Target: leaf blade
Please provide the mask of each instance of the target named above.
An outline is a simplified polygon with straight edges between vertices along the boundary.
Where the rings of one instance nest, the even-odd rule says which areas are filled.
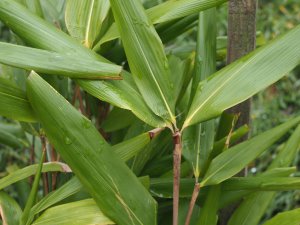
[[[122,67],[116,65],[105,63],[99,61],[86,59],[70,55],[58,53],[21,46],[0,42],[0,46],[1,50],[0,55],[0,62],[4,64],[28,70],[34,70],[38,72],[43,73],[54,75],[58,75],[67,76],[71,78],[94,79],[121,79],[120,74],[122,70]]]
[[[32,122],[36,121],[36,117],[27,99],[25,92],[12,83],[8,80],[0,77],[0,115],[10,118],[22,121],[31,122]]]
[[[170,72],[168,62],[161,42],[153,26],[149,20],[141,3],[135,1],[129,0],[125,2],[118,0],[111,0],[111,5],[115,20],[121,35],[123,43],[131,71],[136,84],[139,90],[146,102],[155,114],[174,124],[175,122],[174,105],[169,104],[172,102]]]
[[[109,0],[74,0],[70,1],[67,1],[65,13],[65,20],[67,28],[72,37],[76,38],[78,40],[82,43],[88,48],[92,48],[93,45],[97,38],[100,33],[102,24],[108,13],[110,8]]]
[[[53,207],[45,211],[38,219],[33,222],[33,225],[51,225],[55,224],[60,225],[78,225],[93,224],[106,225],[115,224],[100,211],[93,199],[88,199],[79,201],[65,204]]]
[[[156,223],[156,202],[138,180],[121,159],[116,156],[94,126],[60,95],[47,83],[35,73],[31,73],[27,81],[28,97],[35,111],[38,112],[40,121],[44,128],[46,135],[55,148],[61,155],[64,160],[68,163],[83,185],[93,197],[97,204],[106,215],[117,223],[123,224],[142,223],[151,225]],[[136,194],[140,195],[140,198],[136,198]],[[59,104],[59,109],[56,108]]]
[[[229,178],[239,172],[242,168],[253,160],[272,144],[300,121],[300,117],[297,117],[277,127],[272,129],[249,140],[230,148],[213,159],[201,184],[202,186],[209,185],[217,184]]]
[[[269,85],[273,83],[282,77],[288,72],[298,65],[300,60],[300,42],[299,38],[300,32],[300,26],[297,26],[286,34],[274,40],[270,43],[254,51],[248,55],[240,59],[214,74],[212,78],[203,83],[199,84],[197,91],[185,122],[182,129],[193,124],[210,119],[220,114],[226,109],[243,101]]]

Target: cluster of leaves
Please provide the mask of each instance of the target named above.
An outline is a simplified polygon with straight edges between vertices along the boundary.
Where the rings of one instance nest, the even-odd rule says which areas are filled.
[[[235,129],[236,115],[227,115],[223,111],[243,101],[275,82],[298,65],[300,57],[300,26],[296,27],[283,36],[215,73],[217,62],[223,60],[226,47],[226,37],[217,37],[216,10],[226,0],[181,0],[164,2],[131,0],[71,0],[66,2],[59,0],[0,0],[0,18],[16,35],[18,45],[1,42],[0,62],[3,63],[0,80],[0,113],[3,117],[1,141],[9,151],[19,155],[15,149],[30,149],[24,158],[35,164],[16,169],[0,180],[0,190],[14,184],[17,194],[25,194],[24,198],[17,203],[7,191],[0,194],[0,211],[3,224],[11,225],[20,224],[123,224],[171,224],[173,213],[173,224],[217,225],[218,211],[229,204],[244,199],[229,221],[230,225],[240,224],[257,225],[277,191],[296,189],[300,186],[299,178],[291,176],[295,171],[292,162],[299,148],[300,127],[298,126],[266,171],[253,177],[232,178],[241,169],[254,160],[300,122],[300,118],[296,117],[247,141],[232,147],[234,143],[247,133],[248,126]],[[198,25],[197,44],[190,52],[178,47],[174,39]],[[298,209],[276,216],[265,225],[277,224],[288,220],[290,225],[299,223]],[[23,180],[33,175],[31,190],[18,192],[18,184],[30,186]],[[71,173],[75,175],[69,180],[57,178],[57,174]],[[39,195],[41,175],[43,178],[43,195]],[[194,193],[200,193],[197,202]],[[63,184],[57,186],[57,179]]]

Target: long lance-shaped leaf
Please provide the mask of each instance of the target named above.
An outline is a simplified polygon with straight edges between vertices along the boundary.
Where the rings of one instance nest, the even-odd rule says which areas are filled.
[[[59,75],[66,76],[73,78],[92,79],[121,79],[120,75],[122,68],[119,66],[94,60],[85,59],[81,57],[75,56],[68,54],[63,54],[32,48],[5,43],[0,42],[0,46],[1,50],[0,55],[0,62],[12,66],[22,68],[28,70],[34,70],[38,72],[55,75]]]
[[[123,43],[131,71],[138,88],[146,102],[155,114],[162,117],[167,121],[175,124],[174,107],[174,101],[172,97],[170,73],[168,61],[164,52],[163,46],[153,26],[146,15],[145,10],[142,5],[141,2],[133,0],[124,1],[120,0],[111,0],[111,5],[116,22],[122,38]]]
[[[197,225],[216,225],[218,220],[218,215],[217,217],[218,210],[219,196],[220,198],[221,190],[220,185],[215,185],[217,186],[212,186],[208,191],[208,193],[205,200],[204,205],[201,210],[200,213],[197,223]]]
[[[105,132],[112,132],[120,130],[128,127],[136,121],[137,119],[134,115],[134,114],[127,110],[122,109],[117,107],[114,107],[109,113],[108,115],[102,123],[101,126]]]
[[[112,81],[108,82],[104,81],[93,81],[77,80],[77,82],[85,91],[103,101],[108,102],[115,106],[132,111],[138,118],[150,125],[154,127],[165,127],[166,123],[161,118],[154,114],[151,110],[146,104],[142,98],[141,94],[136,90],[130,84],[126,79],[127,74],[123,73],[124,80],[120,81]]]
[[[194,95],[199,82],[207,78],[216,71],[216,20],[215,22],[216,14],[216,9],[212,8],[203,12],[199,13],[198,29],[197,42],[197,46],[195,60],[194,76],[193,78],[191,96]],[[183,135],[183,143],[186,139],[195,139],[187,142],[191,145],[188,145],[186,150],[190,152],[191,157],[189,157],[194,168],[194,174],[196,178],[203,174],[205,169],[208,165],[209,157],[211,151],[213,147],[214,137],[214,126],[215,122],[214,120],[210,120],[194,126],[189,128],[188,133]]]
[[[248,189],[255,190],[274,191],[278,191],[295,190],[300,188],[300,180],[299,178],[289,177],[251,177],[247,178],[233,178],[229,180],[224,182],[222,185],[223,190],[250,190]]]
[[[255,192],[257,192],[254,194],[262,194],[262,196],[269,193],[273,194],[275,192],[264,192],[264,188],[260,187],[258,187],[251,190],[238,190],[240,191],[234,190],[230,191],[226,191],[226,194],[223,194],[220,199],[219,209],[221,209],[231,204],[240,200],[245,197],[248,198],[247,196],[249,196]],[[285,168],[278,168],[270,170],[267,172],[263,174],[259,175],[259,177],[285,177],[289,176],[297,171],[296,167],[287,167]],[[266,203],[263,202],[265,200],[263,197],[263,201],[259,202],[257,206],[260,206],[256,208],[259,208]],[[263,192],[258,193],[255,189],[261,189],[259,190]],[[232,178],[227,180],[229,181],[236,178]],[[222,183],[224,184],[228,181],[226,181]],[[248,220],[252,220],[252,217],[251,219]]]
[[[43,150],[40,161],[38,165],[34,179],[30,193],[28,197],[28,199],[24,208],[21,219],[20,224],[27,224],[27,221],[29,217],[31,207],[33,206],[36,200],[37,195],[39,186],[39,183],[42,171],[43,163],[45,159],[46,153],[44,148]]]
[[[34,164],[36,165],[31,165],[21,169],[15,171],[4,177],[0,179],[0,190],[12,184],[29,177],[35,174],[38,168],[38,164]],[[44,163],[43,165],[42,172],[71,172],[70,168],[66,164],[58,162],[51,162],[47,163]]]
[[[0,214],[2,221],[3,225],[19,225],[19,223],[22,213],[22,211],[20,207],[14,199],[12,198],[7,194],[3,192],[0,192]]]
[[[143,224],[151,225],[156,224],[156,203],[139,181],[120,158],[112,152],[110,147],[89,120],[84,117],[46,82],[35,73],[31,73],[27,81],[28,96],[35,112],[39,115],[39,119],[44,129],[47,136],[50,141],[68,164],[84,186],[93,197],[104,214],[119,224]]]
[[[201,184],[203,186],[217,184],[231,177],[240,171],[244,166],[248,164],[257,157],[275,142],[288,131],[294,126],[300,122],[300,117],[297,117],[277,127],[263,133],[247,141],[237,145],[227,150],[219,155],[214,159],[213,159]]]
[[[263,225],[299,225],[300,217],[300,209],[296,209],[294,210],[288,211],[281,213],[277,214],[276,216],[269,220],[264,223]]]
[[[58,222],[55,222],[55,224],[62,224],[64,225],[69,223],[78,225],[80,224],[84,225],[89,223],[90,219],[93,223],[102,224],[115,224],[101,213],[96,203],[93,199],[87,199],[79,202],[89,201],[89,205],[77,205],[76,202],[67,204],[73,208],[73,206],[78,215],[74,211],[74,215],[78,216],[79,220],[76,219],[64,210],[66,205],[62,205],[48,209],[43,215],[34,222],[34,224],[43,224],[46,222],[46,218],[52,218],[49,222],[53,225],[53,215],[50,215],[50,212],[56,215],[60,215],[56,217],[63,219]],[[82,189],[82,185],[76,177],[74,177],[66,183],[61,187],[48,195],[32,208],[31,213],[31,218],[29,219],[33,219],[36,214],[48,208],[71,195],[76,193]],[[146,187],[145,180],[147,184],[150,182],[148,177],[142,177],[138,179]],[[89,212],[84,209],[93,207],[93,212],[87,213]],[[60,211],[55,209],[61,209],[63,213],[57,213]],[[94,220],[102,218],[104,220],[98,221]],[[94,209],[95,206],[98,210]],[[30,225],[31,223],[32,220],[30,220]]]
[[[65,20],[67,28],[72,37],[76,38],[78,40],[83,43],[85,47],[91,48],[96,40],[100,33],[102,24],[107,15],[109,11],[110,6],[109,4],[109,0],[68,0],[66,5],[65,16]]]
[[[219,115],[226,109],[239,103],[248,98],[269,85],[275,82],[299,64],[300,60],[300,25],[268,44],[260,48],[221,70],[201,84],[200,83],[194,99],[183,127],[184,128],[193,124],[210,119]]]
[[[0,115],[8,117],[17,120],[21,121],[32,122],[36,121],[36,119],[33,111],[27,99],[26,93],[8,80],[0,77]]]
[[[66,198],[78,192],[82,189],[82,185],[79,180],[74,176],[71,180],[66,183],[61,187],[55,191],[51,193],[44,198],[32,208],[31,213],[32,218],[36,214],[40,212]],[[112,146],[112,150],[125,162],[132,158],[136,154],[148,144],[150,140],[150,137],[148,133],[145,133],[138,136],[116,145]],[[44,166],[45,169],[45,163]],[[1,179],[0,182],[1,184]]]
[[[2,130],[0,130],[0,144],[3,144],[9,146],[13,148],[19,148],[23,147],[23,144],[18,138],[11,134]]]
[[[275,195],[275,192],[270,192],[266,193],[255,193],[248,196],[240,205],[229,220],[229,225],[241,225],[239,224],[248,225],[256,225],[261,219]],[[294,160],[300,147],[299,138],[300,140],[300,126],[298,126],[292,135],[287,142],[285,146],[279,153],[269,167],[267,171],[268,171],[277,167],[286,167],[290,165]]]
[[[234,195],[233,191],[239,194],[240,196],[240,192],[244,194],[235,199],[239,199],[244,196],[258,190],[261,191],[288,190],[292,190],[297,188],[299,184],[299,178],[286,177],[297,171],[295,167],[289,167],[287,168],[282,168],[273,170],[270,174],[265,174],[252,178],[236,178],[230,178],[222,183],[222,190],[226,192],[222,195],[226,196],[228,193]],[[173,194],[172,191],[172,187],[173,182],[171,178],[154,178],[150,180],[150,190],[153,196],[161,198],[172,198]],[[195,183],[193,178],[182,178],[181,181],[181,186],[180,195],[182,198],[191,197],[192,193]],[[203,199],[207,196],[209,191],[211,187],[217,187],[216,186],[203,187],[199,194],[199,203],[203,204]],[[218,205],[222,205],[226,200],[226,202],[230,201],[231,195],[229,198],[220,196],[221,197]],[[276,183],[276,179],[285,182],[283,183]],[[239,186],[239,181],[241,181],[240,184],[243,184]],[[253,185],[250,181],[254,181]],[[273,176],[275,179],[272,179]]]
[[[97,60],[104,62],[108,62],[107,60],[91,51],[63,32],[40,18],[21,5],[14,1],[2,0],[4,1],[0,1],[0,19],[16,33],[20,37],[32,46],[34,47],[61,53],[72,53],[81,57]],[[136,91],[125,78],[126,74],[122,74],[124,78],[124,82],[122,81],[114,82],[94,81],[77,80],[78,83],[90,94],[102,100],[122,108],[130,110],[141,119],[152,126],[157,127],[165,127],[165,122],[153,113],[142,99],[139,92]]]
[[[126,161],[130,159],[134,156],[150,142],[151,138],[149,134],[147,132],[136,137],[120,143],[112,147],[113,151],[122,159],[124,159],[124,161]]]
[[[174,20],[175,19],[182,18],[199,12],[220,5],[228,0],[171,0],[158,5],[151,8],[146,11],[147,15],[152,23],[155,24]],[[116,24],[113,24],[109,30],[97,44],[95,49],[98,49],[100,45],[111,40],[113,40],[119,37],[119,32]]]
[[[153,7],[146,12],[153,23],[160,23],[180,18],[211,8],[215,7],[224,3],[228,1],[226,0],[171,0]]]
[[[23,6],[13,0],[0,0],[0,19],[5,23],[18,35],[29,45],[34,47],[57,52],[75,54],[83,56],[81,57],[98,58],[102,57],[98,56],[92,51],[86,48],[79,43],[77,41],[58,29],[56,27],[40,18],[36,15],[31,12]]]
[[[104,225],[115,224],[100,211],[95,202],[91,199],[88,199],[79,201],[65,204],[54,207],[47,210],[36,220],[34,221],[32,225],[82,225],[91,224]]]
[[[53,192],[52,192],[45,197],[43,199],[33,206],[30,212],[30,222],[32,221],[35,215],[54,205],[59,202],[74,194],[78,193],[82,189],[82,185],[79,180],[75,177],[74,177],[70,180]]]
[[[22,3],[31,11],[41,17],[43,17],[43,11],[40,0],[22,0],[21,3]]]

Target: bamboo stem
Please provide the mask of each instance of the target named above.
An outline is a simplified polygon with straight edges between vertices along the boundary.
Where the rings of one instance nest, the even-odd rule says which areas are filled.
[[[193,193],[192,196],[189,207],[187,216],[185,221],[185,225],[189,225],[190,223],[191,218],[195,204],[196,201],[198,197],[200,190],[200,184],[198,183],[196,183],[194,187]]]
[[[181,157],[182,148],[181,137],[181,133],[178,131],[176,131],[173,136],[174,145],[173,160],[173,171],[174,175],[173,180],[173,225],[178,225],[178,219],[179,201],[179,195],[180,181],[180,177]]]

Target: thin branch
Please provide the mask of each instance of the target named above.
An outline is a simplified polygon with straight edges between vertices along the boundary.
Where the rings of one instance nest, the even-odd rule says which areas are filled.
[[[190,223],[191,218],[195,204],[196,201],[198,197],[200,190],[200,184],[198,183],[196,183],[194,187],[193,193],[192,196],[189,207],[188,212],[185,223],[185,225],[189,225]]]
[[[174,175],[173,180],[173,225],[178,225],[178,219],[179,201],[179,197],[180,181],[180,177],[181,157],[182,148],[181,137],[181,133],[178,131],[176,131],[173,136],[174,145],[173,160],[173,171]]]

